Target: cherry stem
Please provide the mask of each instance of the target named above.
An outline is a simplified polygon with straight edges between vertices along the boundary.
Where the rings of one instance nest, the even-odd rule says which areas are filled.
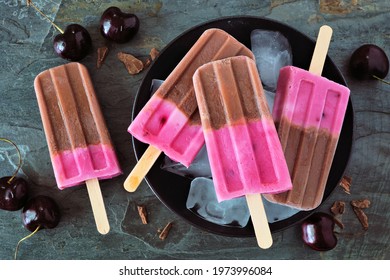
[[[40,224],[32,233],[18,241],[15,251],[14,260],[18,259],[17,258],[17,255],[20,244],[27,239],[31,237],[37,232],[38,232],[41,227]]]
[[[8,184],[10,184],[14,178],[15,178],[19,171],[22,165],[22,160],[21,153],[17,145],[12,141],[6,138],[4,138],[0,137],[0,141],[6,142],[12,145],[16,148],[18,155],[19,161],[18,166],[16,170],[9,180],[8,179]]]
[[[33,0],[27,0],[27,6],[31,6],[44,17],[58,30],[61,34],[64,34],[64,31],[59,27],[45,14],[31,1]]]
[[[373,75],[372,76],[372,77],[386,84],[390,85],[390,82],[378,77],[379,76]]]

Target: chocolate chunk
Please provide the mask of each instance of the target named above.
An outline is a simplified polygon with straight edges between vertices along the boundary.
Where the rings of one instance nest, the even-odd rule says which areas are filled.
[[[148,224],[147,213],[146,207],[143,205],[139,206],[137,206],[139,216],[140,216],[142,223],[143,224]]]
[[[330,210],[331,210],[331,211],[335,216],[340,215],[342,215],[345,211],[345,202],[343,201],[335,201]]]
[[[129,74],[133,75],[137,74],[143,70],[144,66],[143,62],[135,57],[133,55],[121,52],[119,52],[117,56],[120,61],[124,64]]]
[[[351,184],[352,182],[352,178],[347,176],[343,176],[343,178],[341,180],[340,184],[339,184],[347,194],[351,194],[350,191]]]
[[[152,61],[154,61],[159,54],[159,52],[156,48],[152,48],[150,52],[150,56]]]
[[[364,230],[367,230],[368,228],[368,218],[366,214],[364,213],[362,209],[357,207],[353,207],[353,209],[360,222],[363,227]]]
[[[144,68],[146,68],[151,64],[151,60],[152,59],[148,58],[142,63],[144,64]]]
[[[161,240],[165,240],[166,239],[173,224],[172,222],[169,222],[164,228],[161,232],[159,236],[159,237]]]
[[[337,224],[337,225],[340,229],[344,229],[344,225],[340,219],[335,217],[334,218],[335,224]]]
[[[335,201],[332,206],[330,210],[334,216],[334,218],[335,222],[340,229],[344,229],[344,225],[342,222],[342,215],[344,214],[345,210],[345,202],[343,201]]]
[[[99,69],[102,65],[104,61],[108,54],[108,50],[110,50],[106,47],[100,47],[99,49],[98,47],[97,53],[98,57],[97,58],[97,68]]]
[[[369,207],[370,205],[370,201],[368,199],[364,199],[362,200],[352,200],[351,203],[352,206],[355,207],[362,209],[365,209]]]
[[[363,227],[364,231],[368,229],[368,218],[366,214],[364,213],[362,209],[365,209],[369,207],[371,203],[370,202],[368,199],[364,199],[360,200],[352,200],[351,203],[353,209],[355,213]]]

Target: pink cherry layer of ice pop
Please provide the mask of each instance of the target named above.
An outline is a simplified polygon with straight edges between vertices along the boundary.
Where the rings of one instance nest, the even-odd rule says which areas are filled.
[[[292,66],[288,66],[281,69],[277,92],[285,94],[276,94],[273,112],[273,116],[276,123],[278,123],[282,117],[290,120],[292,124],[305,128],[314,127],[324,129],[335,135],[339,134],[343,123],[345,112],[349,97],[349,89],[344,86],[317,75],[311,73],[305,70]],[[288,94],[292,92],[297,92],[297,94]],[[340,110],[336,108],[344,108],[344,110]]]
[[[217,130],[209,131],[205,131],[205,137],[207,142],[207,146],[210,164],[213,168],[213,176],[214,184],[219,187],[216,190],[218,199],[221,201],[241,196],[252,193],[276,193],[280,192],[291,185],[287,168],[274,168],[281,163],[285,164],[284,154],[273,151],[281,151],[279,140],[272,120],[263,119],[259,121],[252,121],[242,125],[236,125],[232,127],[225,127]],[[239,164],[231,164],[235,162]]]
[[[95,178],[106,179],[121,174],[121,170],[118,168],[118,164],[116,160],[116,156],[112,148],[107,145],[90,145],[86,148],[77,148],[73,150],[66,150],[52,157],[52,162],[57,183],[59,188],[62,189],[78,185],[82,182]]]
[[[165,152],[165,154],[173,160],[177,161],[188,167],[199,151],[199,145],[204,143],[204,139],[200,124],[198,125],[189,123],[189,119],[175,104],[156,95],[154,95],[137,116],[138,121],[132,123],[128,130],[132,135],[136,135],[139,140],[154,146]]]
[[[187,167],[192,162],[196,155],[204,144],[204,140],[199,113],[192,81],[192,77],[198,67],[208,62],[228,57],[239,55],[244,55],[253,58],[253,53],[247,48],[226,32],[219,29],[212,28],[205,31],[187,53],[165,80],[141,111],[135,118],[129,127],[128,131],[136,138],[141,141],[154,146],[176,161],[180,162]]]

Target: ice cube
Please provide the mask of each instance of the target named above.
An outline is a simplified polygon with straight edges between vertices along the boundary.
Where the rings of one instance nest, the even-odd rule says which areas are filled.
[[[221,225],[235,227],[245,227],[249,220],[250,214],[244,197],[236,198],[225,201],[219,202],[218,203],[212,179],[200,177],[192,180],[189,194],[186,203],[186,207],[197,215],[210,222]]]
[[[150,90],[151,95],[153,95],[162,84],[164,81],[165,80],[153,79],[152,78],[152,82]]]
[[[257,66],[264,88],[274,92],[276,89],[277,82],[279,75],[280,68],[288,65],[292,65],[292,51],[288,39],[281,33],[277,31],[264,30],[260,29],[256,29],[251,32],[251,49],[255,56]]]
[[[165,156],[162,164],[161,169],[174,173],[178,175],[192,179],[198,177],[204,177],[211,178],[211,171],[209,162],[207,152],[205,145],[204,145],[188,168],[181,164],[173,160],[166,156]]]

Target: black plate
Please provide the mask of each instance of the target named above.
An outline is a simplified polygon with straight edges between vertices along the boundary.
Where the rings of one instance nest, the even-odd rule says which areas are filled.
[[[161,51],[158,57],[150,67],[141,84],[136,97],[133,109],[133,119],[147,102],[150,97],[150,87],[153,79],[165,79],[204,31],[210,28],[221,28],[250,48],[250,32],[255,29],[263,29],[279,31],[288,39],[291,45],[293,54],[293,64],[299,68],[308,69],[315,44],[313,40],[296,30],[282,23],[273,20],[257,17],[243,16],[241,17],[227,17],[214,20],[194,27],[186,31],[171,42]],[[214,233],[229,236],[254,236],[253,226],[251,222],[244,228],[221,226],[202,219],[186,208],[186,202],[191,180],[160,169],[162,158],[161,155],[146,177],[146,181],[163,204],[177,214],[195,226]],[[341,179],[348,162],[352,146],[353,132],[353,110],[351,101],[349,101],[347,111],[338,145],[324,195],[324,200],[328,197]],[[271,231],[275,232],[293,225],[310,215],[312,211],[301,211],[290,218],[270,224]],[[322,75],[338,83],[346,85],[344,78],[331,59],[327,57]],[[138,160],[146,150],[147,145],[133,138],[133,146]]]

